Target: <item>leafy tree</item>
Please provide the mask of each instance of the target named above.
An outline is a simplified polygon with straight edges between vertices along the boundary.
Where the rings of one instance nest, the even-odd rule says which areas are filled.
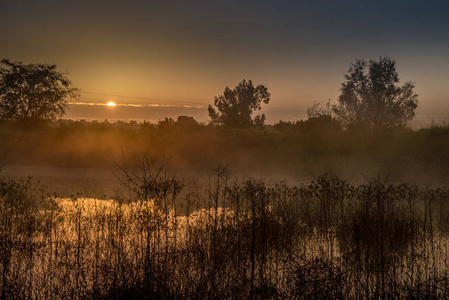
[[[233,89],[226,87],[223,94],[214,98],[214,104],[216,109],[210,105],[208,106],[208,110],[212,123],[232,127],[249,127],[253,125],[260,126],[264,125],[265,118],[264,114],[256,116],[253,121],[251,117],[253,111],[261,110],[261,104],[263,103],[268,104],[270,100],[270,94],[265,86],[262,85],[254,86],[251,80],[243,80]]]
[[[20,62],[12,62],[5,59],[0,62],[4,67],[0,67],[0,119],[5,120],[23,119],[30,120],[54,120],[64,114],[68,107],[67,98],[77,98],[77,89],[73,87],[71,83],[67,78],[65,73],[58,72],[55,65],[35,64],[23,64]]]
[[[338,100],[338,105],[332,107],[337,117],[346,128],[354,127],[363,128],[377,132],[389,128],[406,126],[413,119],[418,102],[417,97],[419,96],[413,92],[414,86],[410,81],[400,85],[395,61],[387,57],[381,57],[378,61],[370,60],[369,62],[362,60],[358,60],[350,66],[348,73],[345,76],[345,81],[341,87],[341,93]]]

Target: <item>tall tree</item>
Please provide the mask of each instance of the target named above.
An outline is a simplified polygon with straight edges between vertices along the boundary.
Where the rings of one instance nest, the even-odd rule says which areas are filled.
[[[5,59],[0,62],[4,67],[0,67],[0,119],[5,120],[23,119],[32,120],[53,120],[63,115],[68,107],[67,99],[77,97],[77,89],[72,86],[65,73],[62,73],[56,70],[56,65],[34,64],[24,64],[20,62],[12,62]]]
[[[338,104],[332,107],[337,117],[346,128],[354,127],[363,128],[377,132],[389,128],[408,125],[413,118],[418,104],[417,95],[413,92],[414,86],[411,82],[407,82],[401,85],[399,82],[399,77],[394,60],[387,57],[381,57],[378,61],[372,60],[368,62],[363,60],[357,60],[351,65],[343,83],[340,89],[341,93],[338,100]]]
[[[252,125],[260,126],[264,124],[265,118],[264,114],[256,116],[253,120],[251,117],[253,112],[261,109],[261,104],[263,103],[268,104],[270,100],[270,94],[265,86],[262,85],[254,86],[251,80],[243,80],[233,89],[226,87],[223,94],[214,98],[214,105],[216,109],[210,105],[208,106],[208,110],[212,123],[232,127],[248,127]]]

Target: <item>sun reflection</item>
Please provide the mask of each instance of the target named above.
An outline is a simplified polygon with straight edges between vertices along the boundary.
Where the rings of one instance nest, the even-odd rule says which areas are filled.
[[[113,102],[109,102],[108,101],[107,106],[112,107],[116,106],[117,105]]]

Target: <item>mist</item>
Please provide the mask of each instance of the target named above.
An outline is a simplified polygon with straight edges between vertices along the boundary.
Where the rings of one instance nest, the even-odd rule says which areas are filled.
[[[0,124],[4,142],[0,151],[2,174],[16,178],[30,175],[68,197],[84,184],[92,184],[95,180],[97,188],[109,196],[113,192],[102,187],[118,185],[114,174],[125,165],[130,168],[135,168],[144,157],[156,161],[168,159],[168,168],[186,176],[196,176],[209,172],[219,165],[227,166],[235,175],[271,179],[283,179],[295,182],[309,181],[324,173],[340,176],[354,182],[359,182],[380,176],[392,182],[405,182],[436,185],[447,184],[447,173],[449,162],[446,156],[445,126],[436,126],[415,130],[399,129],[377,135],[354,131],[344,131],[332,125],[313,124],[303,121],[295,123],[283,122],[257,130],[217,128],[192,121],[185,123],[171,119],[167,119],[156,124],[131,122],[98,122],[61,120],[55,123],[30,124],[17,122]]]
[[[447,83],[449,76],[448,3],[365,1],[175,1],[157,3],[153,1],[20,1],[5,2],[0,11],[0,246],[0,299],[449,299],[449,133]]]

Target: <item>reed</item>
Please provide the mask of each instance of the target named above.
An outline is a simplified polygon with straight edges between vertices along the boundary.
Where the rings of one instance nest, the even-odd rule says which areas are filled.
[[[339,177],[323,174],[307,185],[290,185],[285,182],[270,183],[259,179],[233,177],[227,168],[220,166],[206,180],[180,179],[166,171],[166,165],[143,160],[139,169],[132,171],[124,170],[123,182],[129,189],[129,194],[110,200],[79,198],[58,198],[44,193],[43,188],[29,179],[25,181],[2,181],[0,185],[0,299],[26,298],[31,299],[61,298],[78,299],[261,299],[414,298],[439,299],[449,297],[448,260],[449,223],[448,188],[406,184],[390,184],[378,178],[364,184],[354,185]]]

